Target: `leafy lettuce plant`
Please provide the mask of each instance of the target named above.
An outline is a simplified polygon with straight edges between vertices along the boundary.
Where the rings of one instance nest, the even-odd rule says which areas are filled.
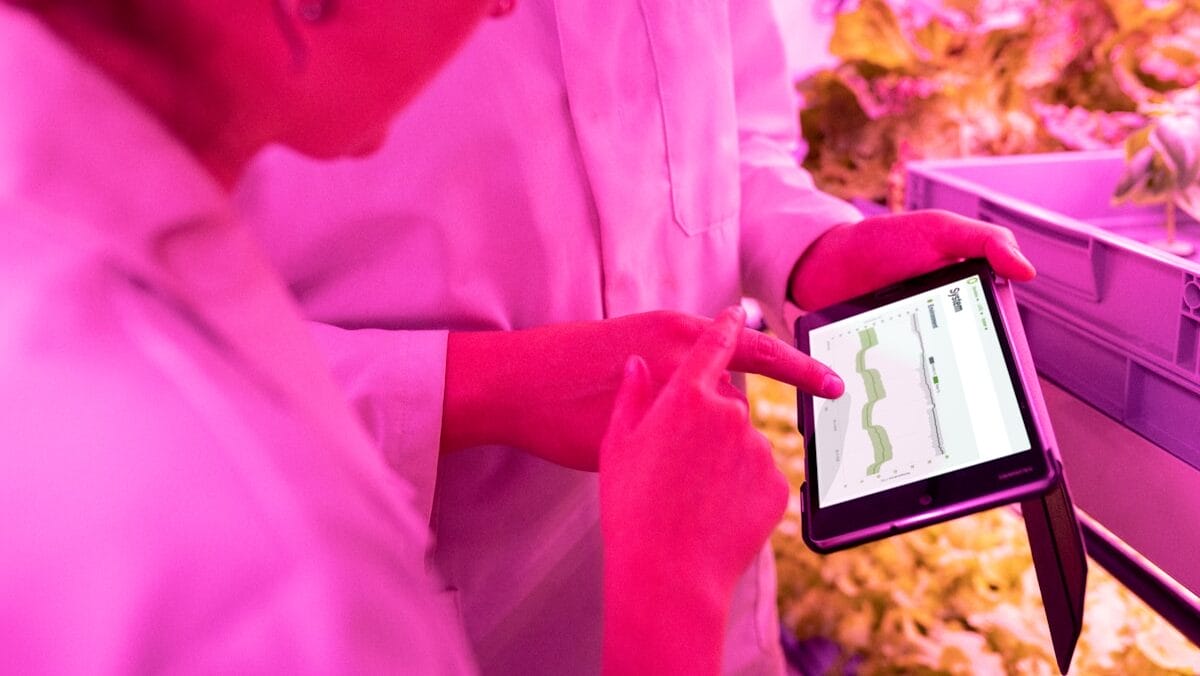
[[[1114,193],[1114,203],[1131,202],[1137,204],[1165,204],[1165,240],[1151,243],[1175,254],[1187,256],[1195,252],[1192,244],[1176,239],[1176,207],[1196,220],[1200,220],[1200,116],[1185,108],[1161,107],[1150,111],[1150,124],[1129,136],[1125,144],[1127,164]]]
[[[805,164],[822,188],[846,198],[861,197],[898,204],[902,200],[901,163],[910,159],[1022,153],[1115,146],[1146,122],[1139,109],[1200,82],[1200,0],[1066,0],[1049,4],[1035,0],[861,0],[837,14],[829,51],[839,62],[797,83],[805,102],[800,117],[809,151]]]

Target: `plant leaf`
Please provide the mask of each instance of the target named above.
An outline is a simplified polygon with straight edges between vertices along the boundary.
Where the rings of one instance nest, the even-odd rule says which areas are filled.
[[[1170,0],[1150,8],[1144,0],[1107,0],[1107,5],[1114,18],[1121,33],[1127,33],[1144,29],[1147,24],[1168,19],[1184,9],[1178,0]]]
[[[940,18],[934,17],[928,23],[916,30],[914,36],[918,44],[930,53],[932,60],[936,63],[943,59],[962,42],[962,37],[944,22]]]
[[[918,60],[915,50],[907,38],[895,14],[885,0],[863,0],[855,11],[838,14],[829,47],[831,54],[847,61],[864,61],[888,70],[901,69],[914,65]]]
[[[1144,127],[1133,132],[1126,138],[1125,145],[1125,153],[1127,162],[1131,162],[1136,155],[1149,146],[1149,137],[1154,128],[1151,124]]]
[[[1195,181],[1200,171],[1200,124],[1190,117],[1177,115],[1165,115],[1157,119],[1149,139],[1150,144],[1160,153],[1174,177],[1176,185],[1185,186]]]
[[[1137,199],[1145,189],[1149,180],[1154,151],[1151,147],[1144,147],[1128,161],[1114,191],[1113,200],[1118,203]]]
[[[1185,189],[1177,192],[1175,196],[1175,203],[1179,208],[1190,216],[1194,220],[1200,221],[1200,186],[1193,185]]]

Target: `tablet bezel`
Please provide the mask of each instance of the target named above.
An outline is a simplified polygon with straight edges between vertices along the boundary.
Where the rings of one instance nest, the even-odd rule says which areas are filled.
[[[813,481],[817,475],[813,397],[800,392],[798,398],[801,429],[805,431],[807,481],[802,488],[804,540],[815,551],[833,551],[1042,494],[1049,489],[1060,470],[1039,428],[1030,403],[1028,379],[1036,383],[1036,374],[1024,374],[1012,350],[1013,338],[997,298],[995,274],[985,260],[974,259],[946,267],[798,318],[795,326],[797,347],[806,354],[810,353],[809,330],[978,274],[994,326],[1002,328],[996,332],[1031,448],[1016,453],[829,506],[821,506]]]

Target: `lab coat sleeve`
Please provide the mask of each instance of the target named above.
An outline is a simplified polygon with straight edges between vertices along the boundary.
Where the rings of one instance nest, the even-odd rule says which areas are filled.
[[[787,282],[793,267],[808,246],[833,225],[861,220],[861,214],[852,206],[817,189],[810,175],[799,166],[799,134],[798,113],[782,41],[771,0],[730,0],[730,22],[740,158],[741,218],[740,259],[744,293],[761,301],[768,324],[781,335],[790,336],[790,327],[784,325],[783,316],[788,296]]]
[[[374,329],[345,329],[319,322],[309,322],[318,346],[326,356],[336,381],[346,394],[352,407],[391,467],[413,487],[415,508],[427,521],[431,515],[439,454],[443,408],[448,332],[439,330],[409,331]]]

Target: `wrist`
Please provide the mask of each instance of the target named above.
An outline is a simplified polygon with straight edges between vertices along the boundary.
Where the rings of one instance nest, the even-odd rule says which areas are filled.
[[[839,247],[839,241],[854,224],[850,223],[842,223],[832,227],[811,243],[797,260],[790,273],[787,282],[787,299],[803,310],[808,311],[819,309],[825,305],[822,299],[826,296],[825,289],[837,283],[836,278],[845,272],[852,272],[855,266],[852,261],[844,256],[837,258],[829,251],[836,251]],[[836,264],[828,265],[822,262],[836,260]]]
[[[695,574],[703,566],[689,567],[676,561],[679,565],[653,565],[645,561],[606,556],[604,567],[604,674],[680,673],[715,674],[720,671],[728,610],[733,591]]]
[[[510,354],[509,333],[502,331],[481,332],[452,332],[448,333],[440,452],[445,453],[483,445],[500,444],[510,445],[512,441],[506,421],[513,419],[503,408],[514,400],[503,388],[514,379],[505,375],[506,366],[511,362],[495,356]]]

